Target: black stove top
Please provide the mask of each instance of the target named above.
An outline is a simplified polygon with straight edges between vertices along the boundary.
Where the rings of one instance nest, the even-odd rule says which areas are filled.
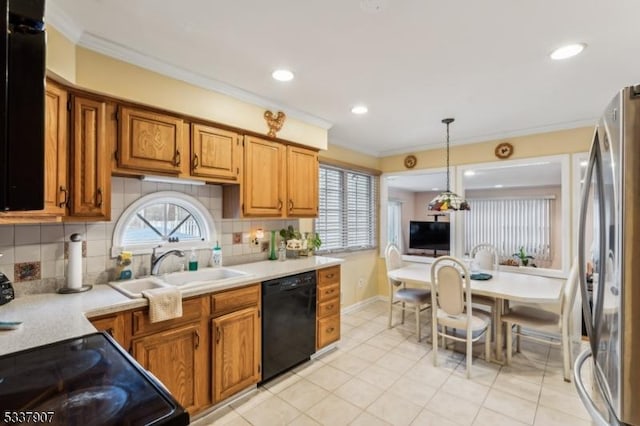
[[[78,338],[71,339],[7,355],[0,357],[0,416],[14,424],[34,422],[36,413],[38,417],[46,415],[48,424],[95,426],[120,425],[189,425],[189,416],[163,387],[143,369],[105,333],[95,333]]]

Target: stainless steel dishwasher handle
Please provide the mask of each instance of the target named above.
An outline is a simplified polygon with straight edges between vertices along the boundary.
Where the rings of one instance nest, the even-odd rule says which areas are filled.
[[[586,348],[577,358],[575,362],[573,371],[574,375],[574,381],[578,394],[591,418],[596,426],[620,426],[619,422],[612,414],[613,420],[611,423],[605,419],[597,409],[593,401],[587,392],[580,373],[583,365],[586,360],[592,356],[591,350]],[[594,375],[594,380],[598,380],[595,377]]]

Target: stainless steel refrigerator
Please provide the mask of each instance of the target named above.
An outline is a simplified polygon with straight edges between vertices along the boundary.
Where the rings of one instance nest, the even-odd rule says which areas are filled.
[[[578,357],[574,366],[574,380],[580,397],[597,425],[629,425],[640,426],[640,85],[624,88],[613,98],[596,127],[584,179],[578,236],[578,247],[583,315],[589,339],[589,348]],[[591,370],[592,382],[586,386],[583,375]]]

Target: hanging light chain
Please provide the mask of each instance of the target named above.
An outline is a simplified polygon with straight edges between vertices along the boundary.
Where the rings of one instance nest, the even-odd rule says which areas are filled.
[[[449,141],[449,127],[450,123],[446,121],[446,163],[447,171],[446,182],[446,186],[447,192],[450,192],[450,176],[449,178],[450,170],[450,150],[449,146],[450,142]]]

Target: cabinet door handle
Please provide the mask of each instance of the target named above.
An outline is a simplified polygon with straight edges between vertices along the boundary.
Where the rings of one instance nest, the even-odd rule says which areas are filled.
[[[194,171],[199,165],[199,158],[197,154],[194,154],[193,165],[192,167]]]
[[[196,329],[194,332],[195,341],[194,342],[194,348],[197,349],[199,348],[200,342],[200,338],[199,333]]]
[[[329,274],[327,274],[326,277],[328,279],[330,279],[334,277],[336,275],[333,273]]]
[[[220,342],[221,334],[219,326],[217,327],[216,328],[216,343],[219,343]]]
[[[103,201],[102,191],[101,188],[97,188],[97,207],[102,207]]]
[[[327,333],[331,333],[336,329],[333,327],[327,328]]]
[[[327,310],[332,310],[334,306],[333,304],[329,304],[331,305],[327,305]]]
[[[283,203],[281,199],[279,199],[278,202],[278,210],[282,210]]]
[[[293,200],[289,199],[289,210],[290,212],[294,210],[293,209],[294,205]]]
[[[68,191],[64,186],[60,186],[59,191],[63,193],[64,195],[64,200],[57,205],[61,208],[66,206],[68,201]]]
[[[175,161],[174,165],[176,166],[180,166],[181,160],[180,150],[176,150],[175,155]]]
[[[114,335],[114,329],[110,327],[105,330],[109,335],[113,337]]]

